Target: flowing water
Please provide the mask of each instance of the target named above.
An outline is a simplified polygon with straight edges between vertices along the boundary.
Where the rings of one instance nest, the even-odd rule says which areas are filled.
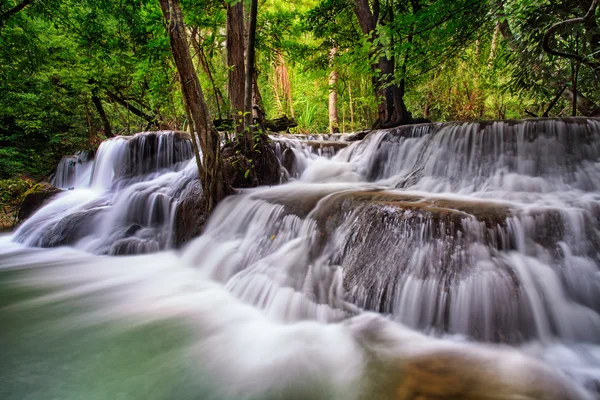
[[[289,180],[285,185],[245,190],[224,200],[213,213],[201,236],[179,249],[173,237],[179,223],[192,217],[179,211],[197,177],[188,138],[175,132],[147,133],[104,141],[97,152],[88,183],[74,185],[32,216],[13,235],[0,238],[0,340],[2,352],[0,399],[70,398],[311,399],[430,398],[592,399],[600,397],[600,120],[570,119],[504,122],[428,124],[374,132],[361,141],[347,142],[348,136],[272,138]]]
[[[61,189],[68,189],[78,187],[84,187],[88,185],[90,180],[93,167],[93,153],[86,151],[82,151],[70,156],[66,156],[61,159],[51,180],[52,185]]]

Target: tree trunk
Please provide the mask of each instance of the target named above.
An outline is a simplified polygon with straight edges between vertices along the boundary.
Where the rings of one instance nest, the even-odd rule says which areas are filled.
[[[497,23],[493,34],[488,61],[488,67],[492,67],[496,52],[498,44],[498,38],[500,30],[500,23]]]
[[[231,114],[237,126],[236,131],[239,133],[243,132],[243,121],[242,114],[244,110],[245,77],[244,60],[244,52],[245,46],[244,29],[243,2],[239,1],[234,5],[227,4],[227,54],[228,76],[228,93],[231,106]]]
[[[248,38],[246,56],[245,84],[244,97],[244,126],[246,133],[246,137],[247,145],[251,147],[252,143],[252,105],[253,93],[252,88],[255,59],[255,44],[257,12],[257,6],[258,0],[251,0],[249,23]]]
[[[332,69],[329,75],[329,129],[330,133],[339,133],[338,99],[337,86],[338,78],[337,71],[334,64],[334,60],[337,49],[335,47],[330,50],[330,59],[332,63]]]
[[[92,89],[92,101],[99,115],[103,125],[104,134],[107,138],[114,137],[111,127],[110,123],[104,110],[101,100],[97,94],[97,89]]]
[[[266,119],[266,115],[264,110],[264,106],[261,93],[260,92],[258,82],[258,72],[255,67],[253,74],[252,94],[253,110],[252,116],[260,123],[264,123]]]
[[[371,68],[375,75],[372,80],[376,95],[379,101],[378,110],[378,120],[380,126],[391,126],[412,121],[412,116],[408,111],[403,100],[404,92],[404,82],[399,86],[393,83],[395,72],[395,61],[384,56],[379,58],[378,62],[371,65]],[[369,35],[369,41],[374,47],[378,37],[376,30],[379,19],[379,15],[380,7],[379,0],[374,0],[371,5],[368,0],[354,0],[353,7],[361,28],[364,34]],[[370,56],[375,55],[380,49],[375,48],[371,52]]]
[[[212,121],[191,57],[185,31],[179,0],[160,0],[161,7],[166,23],[173,55],[180,79],[184,101],[189,110],[193,128],[192,142],[196,155],[197,164],[206,202],[206,208],[209,213],[226,194],[223,176],[219,135],[212,125]],[[202,152],[202,163],[200,159],[200,152],[198,148],[197,138]]]
[[[351,128],[349,129],[353,130],[354,128],[354,113],[353,102],[352,91],[350,82],[348,82],[348,86],[349,104],[350,118]]]
[[[273,69],[274,77],[274,83],[273,87],[280,111],[283,114],[289,114],[293,118],[295,117],[294,113],[290,79],[289,76],[289,70],[286,65],[282,54],[280,52],[277,56],[277,60]]]

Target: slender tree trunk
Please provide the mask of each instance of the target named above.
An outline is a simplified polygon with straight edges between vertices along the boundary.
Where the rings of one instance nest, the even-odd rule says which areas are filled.
[[[107,138],[114,137],[111,127],[110,123],[104,110],[101,100],[98,96],[97,89],[92,89],[92,101],[99,115],[103,125],[104,134]]]
[[[500,23],[497,23],[493,34],[488,61],[488,66],[491,67],[493,63],[497,49],[498,43],[498,38],[500,31]]]
[[[428,87],[426,95],[425,103],[423,107],[423,116],[425,119],[429,119],[430,115],[430,110],[431,100],[432,94],[430,89]]]
[[[248,145],[251,146],[252,140],[252,133],[251,129],[252,123],[252,102],[253,96],[252,89],[253,77],[255,65],[255,41],[256,31],[257,9],[258,0],[251,0],[247,48],[246,55],[245,87],[244,94],[244,114],[245,112],[244,122],[246,133],[246,140]]]
[[[579,66],[580,64],[576,62],[573,62],[574,66],[572,66],[572,89],[574,94],[572,102],[572,116],[577,116],[577,82],[578,78]]]
[[[279,81],[279,76],[277,72],[277,68],[278,67],[274,68],[273,79],[273,84],[272,86],[275,99],[278,109],[281,113],[284,113],[284,105],[282,101],[281,97],[279,93],[280,84]]]
[[[293,118],[295,117],[294,113],[290,79],[289,72],[282,54],[280,53],[277,57],[273,71],[274,73],[274,91],[281,113],[289,115]]]
[[[332,65],[332,69],[329,75],[329,129],[330,133],[339,133],[339,126],[338,103],[338,97],[337,88],[338,76],[337,71],[334,64],[334,61],[337,50],[334,46],[330,52],[330,58]]]
[[[349,105],[350,116],[351,130],[354,130],[354,110],[353,103],[352,90],[350,82],[348,82]]]
[[[209,213],[226,194],[223,176],[219,135],[212,125],[212,121],[191,57],[185,31],[179,0],[160,0],[161,8],[165,19],[175,62],[180,78],[184,101],[189,110],[193,128],[192,142],[196,155],[197,164],[206,202],[206,208]],[[200,152],[198,148],[198,141],[202,152],[202,163],[200,159]]]
[[[258,83],[258,72],[255,67],[253,74],[252,83],[253,81],[252,88],[252,92],[253,114],[253,118],[257,119],[260,123],[264,124],[266,117],[262,97]]]
[[[236,123],[238,133],[243,132],[243,119],[242,114],[244,111],[245,77],[244,52],[245,47],[244,24],[244,13],[243,2],[239,1],[234,5],[227,4],[227,54],[228,76],[228,93],[231,106],[231,111],[232,117]]]

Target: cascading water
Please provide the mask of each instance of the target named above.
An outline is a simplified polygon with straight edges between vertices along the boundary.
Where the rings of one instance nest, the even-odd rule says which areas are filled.
[[[173,224],[179,196],[194,179],[194,164],[189,162],[193,155],[190,141],[185,133],[167,132],[140,133],[132,137],[117,137],[103,142],[99,148],[89,175],[89,182],[64,193],[25,222],[15,233],[15,240],[30,246],[52,247],[68,245],[97,254],[134,254],[151,252],[170,247],[172,243]],[[62,159],[58,169],[64,164]]]
[[[91,256],[78,250],[102,254],[135,254],[167,248],[172,241],[175,210],[195,177],[193,163],[185,167],[183,160],[191,158],[189,142],[172,133],[108,140],[98,150],[90,189],[73,189],[44,207],[0,246],[0,286],[8,294],[0,305],[0,320],[16,326],[1,336],[9,349],[8,364],[0,369],[9,390],[19,391],[23,376],[33,377],[32,389],[60,398],[90,397],[95,389],[102,399],[129,392],[129,398],[282,398],[396,399],[435,398],[590,399],[600,397],[600,276],[598,248],[600,241],[600,120],[569,119],[417,125],[373,132],[360,142],[347,143],[343,137],[273,138],[276,151],[292,182],[277,187],[252,189],[224,200],[215,210],[200,236],[182,250],[124,258]],[[32,250],[9,239],[31,246],[73,245],[77,249]],[[44,383],[64,379],[55,367],[63,365],[69,386]],[[71,338],[68,346],[57,344],[62,334]],[[106,349],[128,349],[123,357]],[[475,342],[509,342],[510,347]],[[40,357],[55,370],[40,367]],[[91,387],[99,375],[102,386]],[[112,371],[108,366],[129,365]]]
[[[78,187],[84,187],[89,186],[93,164],[93,153],[87,151],[83,151],[71,156],[66,156],[61,159],[52,178],[51,183],[56,187],[62,189],[68,189]]]

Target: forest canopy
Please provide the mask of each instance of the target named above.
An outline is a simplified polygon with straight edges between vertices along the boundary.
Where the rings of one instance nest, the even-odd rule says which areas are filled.
[[[495,119],[553,116],[596,116],[600,110],[600,33],[597,0],[259,0],[257,9],[253,103],[268,119],[285,116],[298,122],[292,133],[352,131],[396,124],[432,121]],[[159,0],[2,0],[0,7],[0,179],[25,175],[37,179],[50,173],[61,155],[94,148],[106,137],[158,129],[188,130],[190,122],[184,103],[164,17]],[[236,87],[232,46],[247,41],[250,1],[182,0],[181,5],[190,52],[211,116],[216,121],[236,120],[244,94]]]

